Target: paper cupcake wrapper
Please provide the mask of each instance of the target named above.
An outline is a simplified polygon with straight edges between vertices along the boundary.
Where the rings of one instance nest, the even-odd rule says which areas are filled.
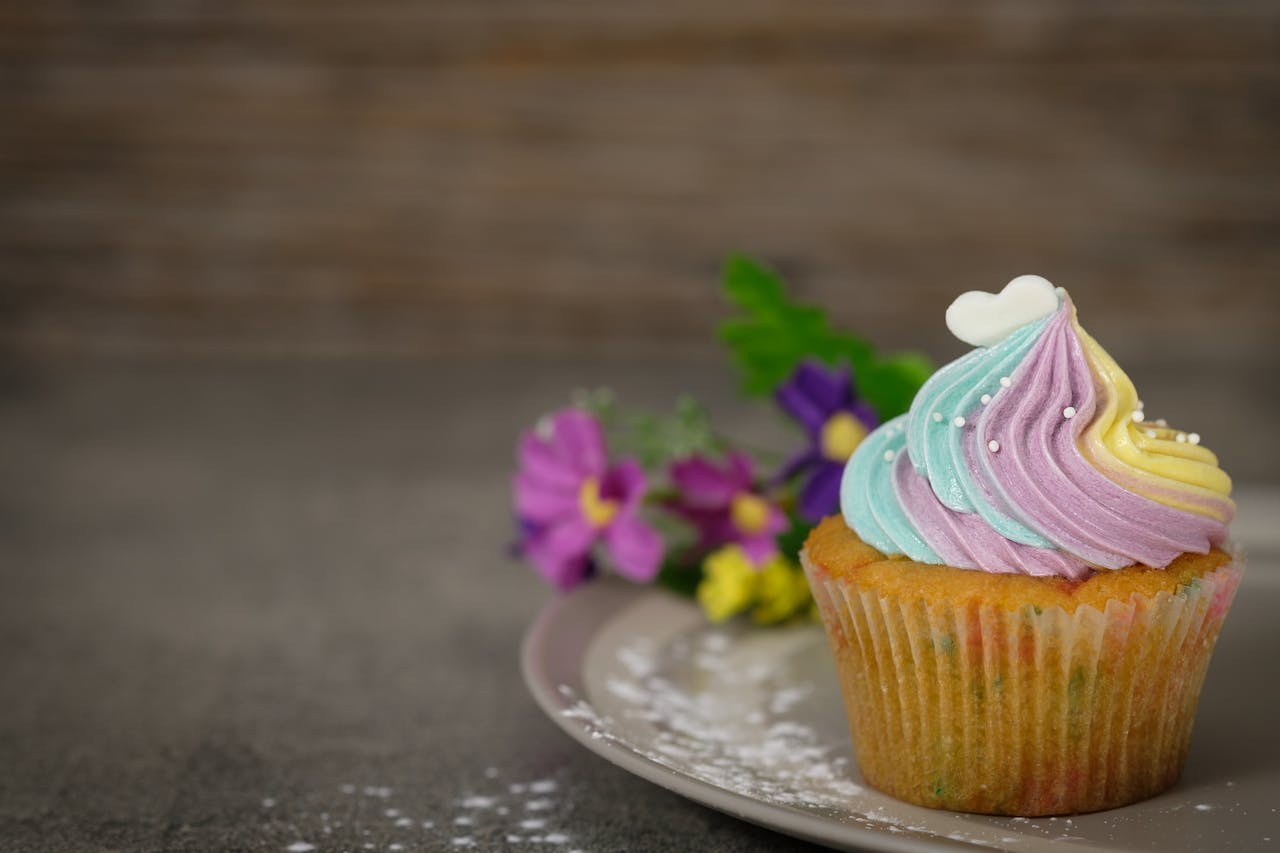
[[[1198,698],[1216,639],[1239,581],[1243,565],[1237,559],[1173,592],[1108,601],[1104,611],[1083,604],[1070,614],[1060,608],[1007,610],[975,602],[967,606],[884,596],[853,581],[829,578],[801,556],[834,653],[860,769],[867,783],[898,798],[926,806],[964,811],[1031,816],[1096,811],[1147,798],[1174,784],[1185,760]]]

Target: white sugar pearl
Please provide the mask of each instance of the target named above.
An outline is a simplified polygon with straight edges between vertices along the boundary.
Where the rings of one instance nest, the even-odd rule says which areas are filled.
[[[1155,424],[1160,427],[1167,427],[1168,424],[1166,419],[1160,418],[1155,421]]]
[[[1188,435],[1187,439],[1190,444],[1195,445],[1199,445],[1201,438],[1198,433],[1193,432]]]
[[[1076,409],[1072,406],[1068,406],[1064,408],[1062,413],[1064,418],[1069,419],[1073,418],[1076,413]]]
[[[938,412],[934,412],[932,415],[933,420],[936,422],[942,422],[943,418],[942,414]]]
[[[1145,417],[1145,413],[1140,409],[1134,411],[1131,416],[1132,420],[1139,423],[1143,422]]]
[[[959,427],[963,427],[966,422],[964,418],[958,415],[953,421],[954,426]]]
[[[1011,378],[1007,377],[1001,377],[999,381],[1001,386],[1007,388],[1011,386]]]
[[[1146,435],[1150,438],[1156,438],[1157,434],[1156,430],[1152,429],[1146,430]]]
[[[991,395],[987,394],[983,394],[980,399],[981,404],[986,405],[992,400]]]
[[[998,452],[1000,448],[999,442],[993,439],[989,441],[987,446],[991,452]]]
[[[891,462],[895,457],[894,451],[890,450],[886,450],[884,454],[884,458],[886,462]]]
[[[1179,432],[1176,436],[1176,441],[1179,443],[1184,443],[1187,441],[1187,437],[1185,433]]]

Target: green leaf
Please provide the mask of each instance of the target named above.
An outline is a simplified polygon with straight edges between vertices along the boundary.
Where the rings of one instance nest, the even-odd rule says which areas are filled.
[[[708,412],[696,399],[686,395],[678,399],[673,415],[659,415],[644,413],[635,414],[623,420],[617,435],[611,443],[619,453],[634,455],[645,469],[656,470],[672,460],[696,454],[717,454],[723,450],[724,442],[714,432]]]
[[[799,562],[799,554],[813,527],[806,523],[793,513],[788,513],[790,524],[789,528],[777,537],[777,544],[780,553],[790,560]]]
[[[884,421],[907,411],[916,393],[934,370],[932,362],[921,353],[908,352],[881,359],[871,358],[860,370],[855,367],[856,381],[860,395],[872,405]]]
[[[654,581],[656,585],[667,589],[687,598],[694,598],[698,587],[703,577],[703,573],[700,564],[691,562],[682,555],[674,557],[669,556],[664,560]]]
[[[730,297],[746,310],[766,311],[770,309],[783,306],[786,302],[782,280],[776,273],[745,256],[736,254],[727,257],[724,268],[724,286]]]
[[[832,366],[849,365],[853,370],[859,395],[873,406],[883,421],[905,412],[919,387],[933,371],[932,363],[920,353],[905,353],[882,359],[877,357],[870,343],[857,335],[833,330],[823,309],[791,301],[786,294],[784,283],[777,273],[742,255],[732,255],[724,263],[723,293],[743,313],[722,323],[717,334],[728,347],[742,378],[742,392],[748,395],[768,395],[789,378],[799,363],[806,359],[816,359]]]
[[[611,429],[616,423],[618,417],[617,396],[611,387],[577,388],[571,395],[571,403],[575,407],[583,410],[597,419],[606,430]]]

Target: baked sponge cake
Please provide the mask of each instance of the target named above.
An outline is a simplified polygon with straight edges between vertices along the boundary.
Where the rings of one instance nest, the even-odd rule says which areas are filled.
[[[881,426],[863,441],[844,470],[840,517],[828,518],[811,533],[801,558],[834,654],[860,769],[868,784],[915,804],[962,811],[1029,816],[1085,812],[1115,807],[1154,795],[1175,783],[1186,757],[1197,701],[1216,639],[1239,581],[1244,562],[1224,544],[1233,510],[1229,479],[1197,436],[1148,419],[1127,376],[1080,326],[1068,294],[1037,277],[1022,277],[999,294],[966,294],[948,311],[948,326],[976,349],[940,370],[920,389],[908,413]],[[956,310],[973,295],[982,298],[982,311]]]

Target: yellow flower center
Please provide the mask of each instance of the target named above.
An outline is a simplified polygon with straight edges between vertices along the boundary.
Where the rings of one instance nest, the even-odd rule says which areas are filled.
[[[598,478],[592,476],[584,479],[581,485],[578,498],[580,507],[583,515],[591,525],[597,528],[601,528],[609,524],[619,510],[619,505],[617,501],[603,499],[600,494],[600,484]]]
[[[730,516],[733,524],[742,532],[749,535],[754,535],[763,531],[769,519],[770,507],[767,501],[760,497],[747,492],[739,492],[733,497],[730,508]]]
[[[842,411],[834,414],[823,425],[820,436],[820,445],[823,456],[832,461],[843,463],[847,461],[857,447],[868,433],[864,425],[850,413]]]

